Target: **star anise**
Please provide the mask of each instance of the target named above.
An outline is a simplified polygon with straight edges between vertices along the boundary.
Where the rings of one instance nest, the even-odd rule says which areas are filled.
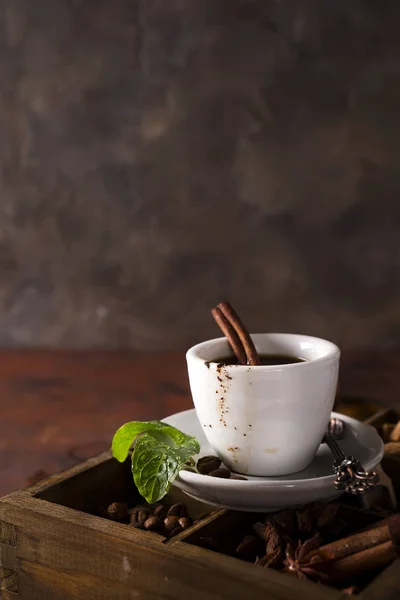
[[[323,573],[315,569],[311,563],[307,560],[307,556],[310,552],[319,548],[321,544],[321,538],[319,533],[316,533],[315,535],[304,542],[299,541],[296,546],[293,542],[289,542],[286,547],[285,554],[284,567],[283,571],[294,575],[301,579],[309,579],[322,581],[326,579]]]

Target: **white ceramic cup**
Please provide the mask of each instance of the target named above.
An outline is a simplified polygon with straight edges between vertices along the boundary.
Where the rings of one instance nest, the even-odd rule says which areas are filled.
[[[291,474],[302,470],[309,466],[320,444],[331,414],[336,394],[340,354],[339,348],[329,341],[309,336],[292,334],[252,334],[252,338],[259,354],[285,355],[302,358],[306,361],[275,366],[219,365],[213,360],[233,354],[226,338],[213,339],[196,345],[189,349],[186,355],[191,392],[197,415],[208,441],[218,456],[232,471],[255,476],[275,476]]]

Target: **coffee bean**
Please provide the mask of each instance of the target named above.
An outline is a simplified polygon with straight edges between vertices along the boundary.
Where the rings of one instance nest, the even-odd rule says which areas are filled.
[[[210,456],[205,456],[199,459],[197,463],[197,469],[200,474],[206,475],[215,470],[219,469],[220,465],[221,465],[221,461],[218,457],[209,455]]]
[[[191,521],[192,520],[187,517],[181,517],[179,520],[179,524],[182,529],[186,529],[190,527],[192,523]]]
[[[223,468],[219,468],[215,470],[214,470],[207,474],[210,476],[220,478],[230,478],[230,472],[227,470]]]
[[[154,531],[159,530],[162,528],[163,522],[160,518],[154,515],[153,515],[149,517],[148,517],[144,523],[144,529],[151,531]]]
[[[168,533],[170,532],[179,525],[179,517],[177,516],[167,516],[164,520],[164,525],[165,529]]]

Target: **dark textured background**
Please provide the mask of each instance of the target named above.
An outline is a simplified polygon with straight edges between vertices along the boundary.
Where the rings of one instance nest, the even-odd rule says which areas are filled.
[[[2,0],[0,12],[0,345],[129,346],[139,349],[185,348],[189,343],[218,334],[208,309],[222,299],[230,299],[252,330],[293,330],[327,336],[346,346],[390,347],[400,344],[400,171],[400,2],[380,0],[258,0]]]

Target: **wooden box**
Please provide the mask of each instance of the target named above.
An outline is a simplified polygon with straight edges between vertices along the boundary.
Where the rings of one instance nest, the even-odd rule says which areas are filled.
[[[158,534],[138,529],[97,516],[98,506],[133,498],[137,492],[134,487],[128,463],[120,464],[106,452],[81,464],[54,476],[26,490],[8,495],[0,500],[0,597],[9,600],[153,600],[157,598],[168,600],[227,600],[292,600],[342,600],[348,596],[338,589],[303,580],[198,546],[200,538],[207,538],[210,534],[222,538],[238,534],[256,515],[239,513],[210,507],[196,501],[184,500],[191,518],[200,520],[187,530],[168,540]],[[400,562],[398,559],[374,578],[359,596],[364,600],[394,600],[400,598]],[[179,493],[174,490],[167,502],[179,501]],[[387,416],[375,418],[377,428]],[[369,512],[367,518],[373,522],[379,517]]]

